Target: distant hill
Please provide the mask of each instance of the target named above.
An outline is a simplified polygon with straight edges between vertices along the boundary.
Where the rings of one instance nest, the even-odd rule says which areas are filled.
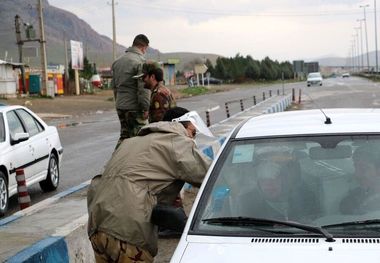
[[[44,12],[44,18],[47,54],[47,59],[49,64],[64,64],[64,35],[67,40],[74,40],[83,42],[84,46],[84,51],[91,63],[95,62],[100,67],[104,67],[109,66],[112,62],[112,39],[106,36],[98,34],[92,27],[83,20],[71,13],[50,5],[47,0],[43,0]],[[18,51],[16,43],[15,28],[15,18],[16,14],[20,16],[23,22],[32,24],[36,32],[37,37],[39,37],[39,30],[38,15],[36,7],[36,1],[16,0],[0,0],[0,59],[4,59],[18,61]],[[210,54],[185,53],[162,53],[158,50],[153,48],[148,48],[147,58],[155,59],[159,59],[166,62],[168,58],[178,58],[180,61],[176,69],[183,70],[184,66],[193,60],[207,58],[209,58],[214,64],[218,55]],[[35,66],[40,66],[40,57],[36,58],[25,58],[23,61]],[[117,45],[117,51],[118,55],[122,54],[127,47],[121,45]],[[34,46],[39,47],[39,43],[35,42],[29,42],[23,46]],[[25,39],[24,29],[22,31],[23,35],[23,39]]]

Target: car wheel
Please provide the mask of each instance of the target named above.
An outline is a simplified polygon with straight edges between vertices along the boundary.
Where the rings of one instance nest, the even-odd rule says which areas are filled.
[[[4,216],[8,208],[9,199],[7,182],[6,178],[3,172],[0,171],[0,217]]]
[[[47,178],[43,181],[40,182],[40,186],[43,191],[46,192],[52,191],[56,189],[58,187],[59,181],[59,174],[60,176],[58,162],[57,158],[55,154],[51,154],[49,161],[48,171]]]

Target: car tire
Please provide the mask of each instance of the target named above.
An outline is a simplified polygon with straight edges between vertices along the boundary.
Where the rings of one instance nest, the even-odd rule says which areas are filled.
[[[52,153],[50,157],[49,162],[47,177],[45,180],[40,182],[40,186],[43,191],[45,192],[54,191],[58,187],[60,176],[58,161],[56,155]]]
[[[9,195],[8,190],[7,181],[6,177],[4,173],[0,171],[0,217],[4,216],[8,208],[9,200]]]

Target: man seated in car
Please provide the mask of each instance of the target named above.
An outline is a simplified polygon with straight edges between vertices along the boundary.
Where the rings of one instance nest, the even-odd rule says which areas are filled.
[[[298,176],[298,181],[294,181],[294,176],[289,174],[290,168],[272,161],[261,161],[257,166],[255,170],[257,175],[257,190],[242,196],[241,207],[241,216],[279,220],[287,220],[298,221],[305,224],[310,219],[316,216],[319,212],[318,206],[314,195],[302,181]]]
[[[374,145],[369,144],[358,147],[353,154],[353,162],[355,170],[355,177],[359,185],[359,186],[348,192],[341,202],[340,209],[343,214],[364,214],[373,211],[380,210],[380,154]]]

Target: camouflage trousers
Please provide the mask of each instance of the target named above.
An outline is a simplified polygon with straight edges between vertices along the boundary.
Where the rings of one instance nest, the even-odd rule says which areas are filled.
[[[148,120],[143,118],[143,113],[141,112],[132,111],[117,109],[117,113],[119,118],[121,128],[120,131],[120,137],[115,148],[116,149],[117,149],[121,142],[125,139],[130,138],[136,136],[140,129],[147,124],[148,124]]]
[[[98,232],[93,235],[90,238],[91,243],[94,251],[96,263],[107,263],[111,262],[118,263],[153,263],[153,258],[148,251],[142,249],[135,246],[122,241],[102,232]]]

